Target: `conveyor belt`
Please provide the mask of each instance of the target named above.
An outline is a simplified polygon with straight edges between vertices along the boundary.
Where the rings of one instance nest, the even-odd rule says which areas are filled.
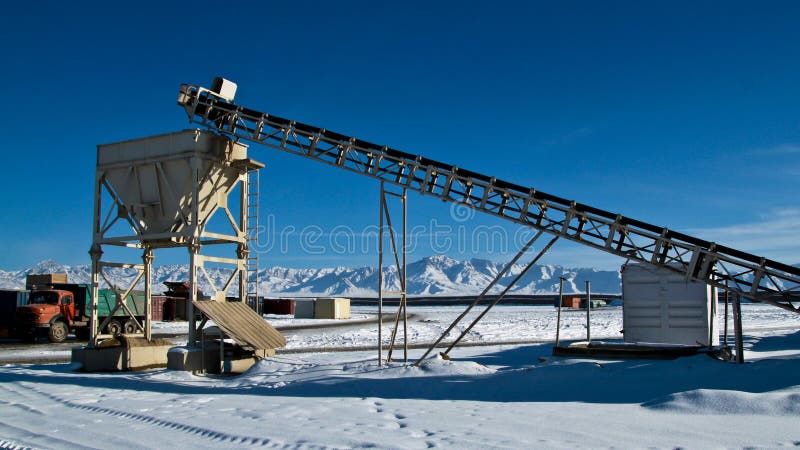
[[[791,301],[800,299],[800,268],[744,252],[563,198],[458,167],[291,120],[235,105],[204,88],[182,84],[178,103],[185,108],[190,121],[222,134],[271,147],[384,181],[391,184],[448,201],[468,205],[482,212],[524,225],[634,261],[648,263],[684,274],[688,280],[700,281],[752,300],[768,303],[800,313],[800,304],[796,308]]]

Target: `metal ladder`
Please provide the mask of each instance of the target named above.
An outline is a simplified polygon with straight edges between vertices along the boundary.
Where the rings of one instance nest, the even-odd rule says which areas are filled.
[[[248,247],[249,251],[246,259],[247,303],[257,313],[261,314],[260,302],[258,300],[259,267],[258,246],[259,224],[259,170],[252,170],[247,173],[248,179],[246,197],[246,220]]]

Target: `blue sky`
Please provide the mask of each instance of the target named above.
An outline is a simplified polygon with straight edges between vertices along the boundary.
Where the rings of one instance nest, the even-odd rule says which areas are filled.
[[[175,100],[180,83],[208,84],[216,74],[238,82],[237,100],[240,104],[418,154],[789,263],[800,263],[800,105],[800,5],[796,2],[552,2],[295,2],[238,2],[224,7],[218,2],[112,4],[26,2],[5,6],[0,22],[0,34],[5,62],[0,78],[5,106],[0,111],[4,134],[2,191],[6,199],[0,223],[0,269],[21,269],[47,257],[69,264],[88,263],[95,145],[183,129],[188,121]],[[375,265],[375,246],[340,252],[334,236],[345,227],[362,237],[377,220],[378,186],[374,181],[265,148],[253,148],[251,155],[268,165],[262,172],[262,216],[271,216],[276,236],[286,232],[285,245],[273,245],[262,257],[262,264],[298,267]],[[411,259],[441,252],[457,258],[480,257],[507,261],[514,249],[516,228],[491,218],[475,217],[463,222],[451,219],[451,207],[437,200],[411,195],[409,224],[421,231]],[[622,261],[575,245],[558,244],[542,263],[615,268]],[[456,245],[461,232],[469,242],[477,230],[504,230],[508,241]],[[447,249],[425,238],[440,226],[451,228],[456,237]],[[322,251],[309,253],[301,244],[311,231],[321,233]],[[157,258],[160,263],[184,262],[182,253]]]

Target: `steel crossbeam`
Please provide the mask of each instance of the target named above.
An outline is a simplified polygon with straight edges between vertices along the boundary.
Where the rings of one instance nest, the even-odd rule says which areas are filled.
[[[372,143],[317,127],[235,105],[204,88],[182,84],[178,103],[185,109],[190,121],[222,134],[271,147],[374,178],[408,190],[469,206],[484,213],[495,216],[634,261],[647,263],[682,273],[689,281],[700,281],[755,301],[760,301],[800,313],[800,305],[794,306],[792,302],[800,302],[800,268],[764,258],[549,194],[426,158]]]

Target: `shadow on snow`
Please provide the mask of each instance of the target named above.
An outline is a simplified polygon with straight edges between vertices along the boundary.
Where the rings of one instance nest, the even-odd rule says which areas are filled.
[[[224,379],[243,381],[241,386],[205,386],[177,381],[164,381],[137,374],[95,374],[88,376],[69,372],[69,365],[16,367],[10,366],[0,370],[0,383],[24,382],[80,386],[123,390],[205,395],[220,394],[234,394],[319,398],[330,397],[377,397],[387,399],[456,400],[496,402],[575,402],[621,404],[641,404],[678,393],[698,389],[728,390],[758,393],[773,391],[797,385],[800,362],[798,358],[769,358],[740,365],[714,360],[705,354],[668,361],[640,360],[601,360],[551,357],[551,345],[532,345],[505,349],[462,360],[500,367],[495,373],[476,375],[431,375],[431,366],[416,368],[397,365],[358,371],[354,377],[351,369],[342,370],[338,363],[329,366],[309,364],[295,371],[289,367],[281,370],[282,361],[261,362],[260,369],[276,365],[271,373],[248,373],[239,378]],[[748,346],[755,351],[773,351],[800,348],[800,331],[788,336],[748,339]],[[316,377],[287,381],[284,386],[281,379],[299,373]],[[269,380],[257,381],[265,375]],[[539,364],[539,357],[547,360]]]

